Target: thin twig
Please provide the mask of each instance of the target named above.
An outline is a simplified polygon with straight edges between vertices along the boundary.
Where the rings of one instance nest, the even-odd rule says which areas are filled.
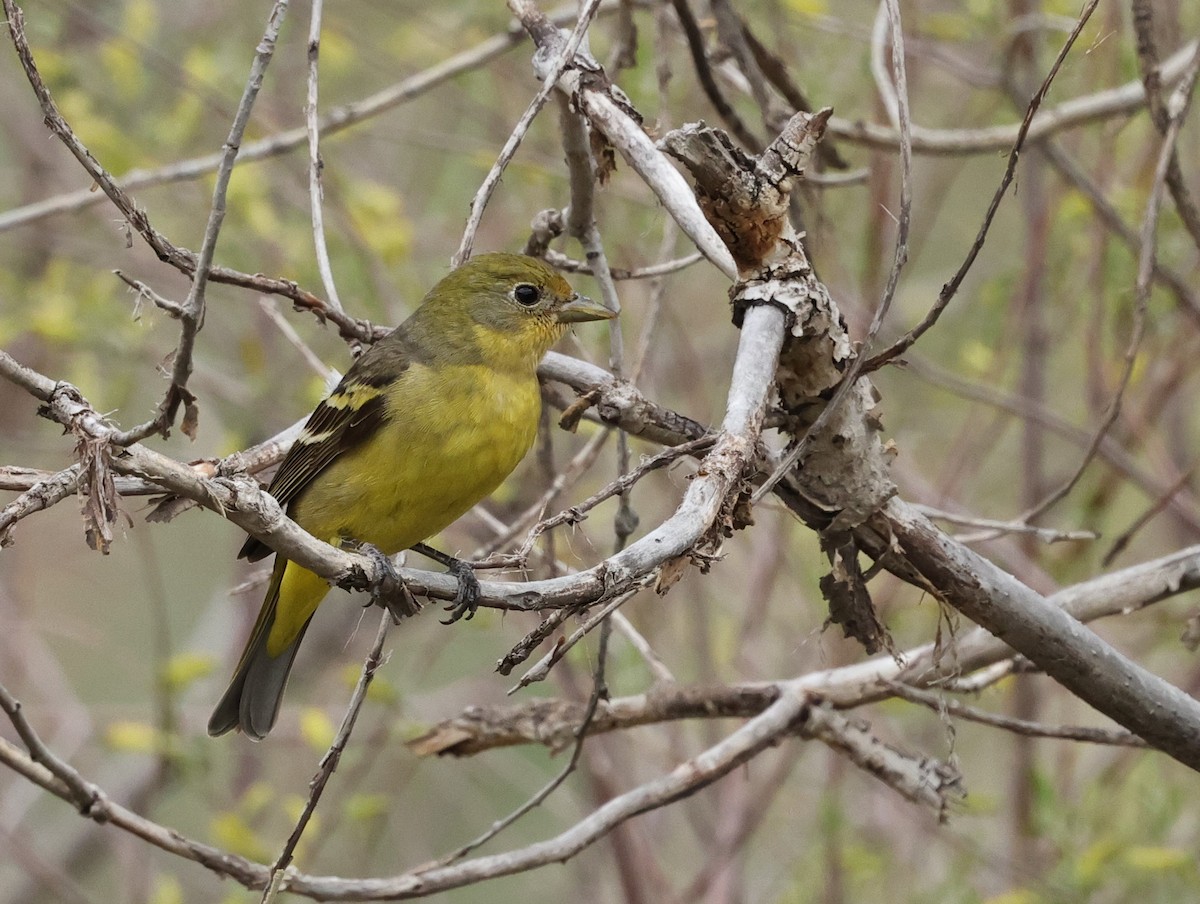
[[[1004,521],[954,513],[926,505],[914,504],[914,508],[930,518],[959,526],[976,528],[987,533],[977,537],[973,535],[961,535],[955,538],[964,543],[979,542],[1005,534],[1020,534],[1033,535],[1039,540],[1046,543],[1093,540],[1099,537],[1097,533],[1090,531],[1062,531],[1030,524],[1022,521]]]
[[[1156,235],[1164,189],[1182,123],[1191,100],[1192,89],[1200,75],[1200,54],[1197,54],[1184,78],[1174,91],[1168,104],[1169,124],[1162,141],[1140,234],[1140,250],[1133,305],[1133,324],[1129,341],[1125,351],[1121,376],[1105,415],[1083,457],[1073,474],[1043,500],[1016,519],[1025,522],[1039,516],[1067,496],[1076,485],[1094,458],[1098,447],[1119,416],[1124,395],[1128,387],[1144,334],[1157,250]]]
[[[306,364],[331,388],[340,377],[339,373],[324,362],[302,338],[286,317],[282,315],[273,299],[266,297],[259,298],[260,308],[284,337],[297,351]]]
[[[1133,11],[1132,22],[1136,35],[1137,56],[1152,122],[1159,133],[1164,139],[1170,126],[1171,117],[1161,95],[1160,67],[1154,33],[1153,4],[1145,0],[1132,0]],[[1165,181],[1181,219],[1194,244],[1200,249],[1200,211],[1185,182],[1179,160],[1178,150],[1173,147],[1167,167]],[[1195,52],[1200,55],[1200,45]]]
[[[592,692],[580,722],[574,731],[574,741],[570,758],[561,770],[535,794],[522,805],[502,819],[497,821],[478,837],[435,863],[436,866],[444,866],[457,861],[493,838],[499,833],[545,801],[576,769],[581,758],[584,744],[601,700],[607,700],[608,692],[604,680],[604,667],[607,660],[607,630],[611,622],[604,619]]]
[[[925,706],[931,710],[1026,736],[1061,739],[1116,746],[1122,746],[1146,749],[1151,746],[1143,739],[1128,731],[1072,726],[1053,726],[988,712],[969,706],[938,693],[919,689],[907,684],[889,680],[884,683],[895,696]]]
[[[727,129],[747,150],[754,151],[763,147],[765,143],[750,131],[717,85],[706,51],[702,32],[686,0],[670,0],[684,34],[697,78],[703,91]]]
[[[1184,471],[1171,486],[1166,489],[1142,514],[1137,517],[1129,527],[1114,539],[1110,548],[1101,559],[1101,566],[1108,567],[1124,551],[1137,533],[1156,516],[1166,509],[1177,494],[1190,483],[1196,471],[1196,465]]]
[[[390,613],[386,610],[381,613],[375,640],[363,664],[359,678],[353,691],[340,727],[330,747],[321,760],[316,774],[310,784],[309,796],[293,830],[271,869],[271,881],[262,898],[262,904],[269,904],[287,883],[286,872],[292,861],[296,847],[309,823],[330,778],[337,768],[376,672],[383,661],[383,648],[392,619]]]
[[[640,655],[652,674],[655,681],[661,683],[674,683],[677,679],[670,669],[649,643],[648,639],[632,624],[624,613],[618,610],[612,613],[610,620],[615,628],[630,644]]]
[[[335,285],[326,240],[323,215],[323,194],[322,173],[324,165],[319,148],[320,127],[318,116],[318,72],[323,0],[312,0],[308,49],[307,99],[305,106],[305,116],[309,155],[309,188],[312,226],[317,265],[329,306],[340,313],[344,310]]]
[[[563,524],[576,523],[582,520],[586,513],[607,499],[627,491],[648,473],[666,466],[682,457],[699,453],[711,447],[715,440],[715,435],[708,435],[668,448],[644,460],[637,468],[625,472],[584,501],[539,522],[532,527],[522,545],[513,555],[513,559],[518,562],[524,561],[539,537],[548,530]]]
[[[699,252],[694,252],[679,258],[632,269],[610,268],[609,272],[612,279],[618,281],[652,279],[657,279],[669,274],[681,271],[703,260],[703,255]],[[593,274],[593,268],[586,262],[578,261],[551,249],[546,252],[545,259],[555,267],[565,272]]]
[[[519,146],[533,120],[545,104],[556,87],[558,79],[568,66],[574,64],[576,54],[599,7],[601,0],[588,0],[580,11],[578,21],[561,51],[549,64],[541,87],[518,121],[493,165],[477,191],[471,203],[469,217],[459,246],[452,259],[453,266],[458,266],[470,256],[477,230],[488,202],[500,180],[504,170]]]
[[[1025,123],[967,129],[934,129],[913,125],[913,148],[915,154],[946,156],[989,154],[1010,150],[1022,134],[1027,142],[1039,140],[1065,130],[1134,113],[1146,107],[1145,89],[1138,78],[1117,87],[1067,100],[1055,107],[1046,108],[1026,127]],[[900,135],[889,126],[832,116],[828,125],[829,134],[852,143],[883,150],[896,150],[900,145]],[[1181,78],[1197,48],[1194,40],[1175,53],[1161,66],[1163,84],[1173,85]]]
[[[63,784],[72,802],[82,815],[92,817],[106,806],[107,800],[99,788],[83,778],[78,771],[55,755],[44,743],[27,719],[19,701],[0,683],[0,709],[5,713],[28,751],[32,761],[48,770],[51,775]]]
[[[1068,422],[1055,413],[1034,402],[1003,393],[986,384],[968,381],[955,374],[937,367],[918,356],[911,356],[905,359],[905,371],[951,394],[988,405],[1017,417],[1035,420],[1056,435],[1085,450],[1092,440],[1093,434]],[[1110,436],[1105,436],[1098,448],[1098,454],[1118,473],[1139,487],[1150,497],[1156,498],[1164,494],[1169,485],[1161,482],[1145,469]],[[1171,511],[1192,529],[1200,532],[1200,514],[1195,507],[1175,496],[1170,499]]]
[[[994,218],[1013,178],[1020,154],[1030,130],[1034,118],[1063,62],[1100,0],[1090,0],[1082,11],[1074,28],[1061,49],[1045,78],[1031,100],[1008,157],[1006,169],[985,213],[982,224],[963,262],[949,282],[945,284],[932,307],[919,324],[886,349],[870,358],[862,367],[862,372],[867,375],[902,354],[936,323],[957,292],[984,245]]]
[[[512,694],[521,689],[546,678],[553,667],[585,636],[606,620],[608,616],[652,583],[656,576],[648,575],[641,578],[631,587],[613,598],[592,614],[568,637],[555,644],[553,648],[521,677],[516,685],[509,689],[508,694]]]
[[[131,278],[118,269],[114,269],[112,273],[132,289],[136,294],[134,310],[134,320],[139,319],[142,299],[147,299],[173,319],[180,319],[183,314],[183,308],[179,303],[164,297],[159,294],[142,281]]]
[[[0,549],[12,544],[12,529],[15,524],[24,518],[50,507],[74,495],[78,490],[81,471],[81,466],[77,463],[67,468],[38,480],[18,497],[0,509]]]

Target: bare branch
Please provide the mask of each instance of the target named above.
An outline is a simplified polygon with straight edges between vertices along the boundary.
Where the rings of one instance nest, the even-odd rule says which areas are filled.
[[[496,876],[507,875],[570,858],[631,817],[688,796],[724,776],[794,729],[797,721],[806,718],[808,707],[802,695],[788,694],[714,746],[684,762],[665,775],[617,796],[559,835],[516,851],[481,857],[448,867],[437,867],[388,878],[349,880],[339,878],[296,875],[284,887],[299,893],[326,900],[365,900],[385,898],[403,899],[431,893]]]
[[[1051,726],[983,711],[966,705],[937,693],[923,690],[898,682],[887,682],[888,688],[899,698],[922,705],[938,713],[965,719],[1027,736],[1069,740],[1108,745],[1143,748],[1150,747],[1143,739],[1129,732],[1072,726]]]
[[[240,857],[187,838],[178,832],[147,819],[114,802],[97,787],[84,779],[70,767],[48,751],[20,713],[19,705],[1,685],[0,702],[31,752],[27,754],[5,739],[0,737],[0,761],[36,785],[79,808],[82,815],[100,824],[112,825],[161,849],[205,866],[218,874],[231,877],[251,888],[265,885],[267,870]]]
[[[987,560],[949,539],[909,507],[894,498],[885,507],[889,525],[906,556],[938,589],[944,600],[1011,646],[1084,701],[1192,769],[1200,769],[1200,703],[1129,659],[1073,618]]]
[[[1152,121],[1165,140],[1172,120],[1181,118],[1169,113],[1167,105],[1160,94],[1160,74],[1158,54],[1154,38],[1152,4],[1145,0],[1133,0],[1133,25],[1137,36],[1136,45],[1139,66]],[[1166,168],[1165,181],[1181,218],[1195,245],[1200,249],[1200,211],[1184,180],[1177,149],[1173,145]],[[1192,53],[1200,55],[1200,45]]]
[[[870,373],[902,354],[933,326],[954,297],[982,248],[996,213],[1014,176],[1021,149],[1029,138],[1034,117],[1066,57],[1098,3],[1098,0],[1090,0],[1079,15],[1076,25],[1067,39],[1042,83],[1031,100],[1011,148],[1006,168],[999,185],[993,195],[975,239],[964,260],[950,281],[945,284],[934,304],[923,320],[903,337],[888,348],[872,357],[863,367],[863,373]]]
[[[471,255],[475,235],[488,202],[498,183],[505,168],[515,153],[533,120],[545,104],[564,70],[573,63],[575,56],[600,5],[600,0],[589,0],[582,7],[574,29],[562,47],[539,74],[544,83],[518,121],[493,165],[472,200],[467,224],[458,249],[451,260],[456,267]]]
[[[1010,150],[1024,136],[1024,141],[1036,141],[1064,130],[1138,112],[1147,105],[1145,91],[1140,80],[1133,80],[1121,86],[1070,100],[1037,114],[1029,123],[971,129],[931,129],[913,125],[913,149],[915,154],[944,155],[988,154]],[[898,149],[901,137],[895,129],[858,120],[854,121],[832,117],[828,127],[829,134],[849,142],[886,150]],[[1172,55],[1160,68],[1164,85],[1174,85],[1181,79],[1198,45],[1194,40]]]
[[[318,110],[319,54],[323,0],[313,0],[310,18],[310,28],[308,42],[308,64],[307,97],[305,108],[305,126],[308,140],[309,160],[309,189],[314,245],[318,268],[329,306],[339,313],[344,311],[334,280],[324,230],[322,173],[324,164],[319,151],[320,128]]]
[[[1171,99],[1168,126],[1164,134],[1142,225],[1139,244],[1140,248],[1133,309],[1133,323],[1130,338],[1125,351],[1122,372],[1106,413],[1083,457],[1073,474],[1041,502],[1022,515],[1019,520],[1031,520],[1061,501],[1074,488],[1093,459],[1100,444],[1120,414],[1122,401],[1130,380],[1145,331],[1145,325],[1157,251],[1156,235],[1163,191],[1173,160],[1177,160],[1175,149],[1181,126],[1190,101],[1192,90],[1200,73],[1200,51],[1198,51]]]
[[[875,738],[867,726],[848,720],[828,707],[812,706],[801,730],[802,734],[819,740],[845,756],[856,766],[872,775],[912,802],[923,805],[933,810],[941,823],[947,821],[951,808],[967,796],[958,771],[952,767],[932,760],[907,754]]]
[[[381,615],[376,637],[363,665],[339,729],[331,745],[320,761],[317,773],[310,784],[310,792],[295,826],[271,869],[270,882],[262,897],[263,904],[268,904],[277,894],[283,883],[283,877],[292,861],[295,850],[319,803],[325,787],[341,759],[374,676],[383,661],[383,648],[391,621],[391,614],[385,610]]]
[[[588,732],[600,733],[683,719],[747,718],[765,710],[788,682],[840,709],[851,709],[894,696],[893,682],[971,694],[1011,672],[1013,649],[983,628],[974,628],[945,643],[928,643],[894,655],[879,656],[850,665],[817,671],[789,680],[720,686],[664,684],[637,695],[602,702]],[[475,706],[442,722],[408,744],[419,755],[469,756],[497,747],[534,743],[558,752],[566,746],[582,712],[580,705],[560,700],[540,698],[517,704]],[[1049,597],[1048,602],[1081,622],[1135,612],[1154,603],[1200,588],[1200,546],[1077,584]]]

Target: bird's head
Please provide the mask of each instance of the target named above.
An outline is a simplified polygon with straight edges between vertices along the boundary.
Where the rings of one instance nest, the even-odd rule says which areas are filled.
[[[438,283],[430,292],[422,306],[427,314],[463,322],[486,357],[493,360],[498,356],[537,362],[572,323],[615,318],[615,312],[575,291],[562,275],[542,261],[525,255],[506,253],[487,253],[473,257]]]

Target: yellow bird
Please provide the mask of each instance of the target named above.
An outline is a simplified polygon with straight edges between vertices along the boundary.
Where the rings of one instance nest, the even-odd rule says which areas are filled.
[[[387,555],[416,546],[450,567],[461,578],[455,618],[474,609],[478,586],[466,565],[423,546],[422,540],[441,531],[493,491],[514,469],[534,442],[542,405],[535,367],[571,323],[612,318],[615,312],[575,292],[565,279],[545,263],[523,255],[496,253],[476,256],[439,282],[404,323],[369,349],[351,367],[334,391],[315,408],[268,489],[302,528],[333,545],[368,545]],[[265,600],[231,682],[208,723],[209,734],[217,736],[237,727],[254,740],[264,738],[276,721],[288,675],[305,630],[330,587],[325,580],[277,555]],[[238,556],[256,561],[272,553],[264,543],[250,536]]]

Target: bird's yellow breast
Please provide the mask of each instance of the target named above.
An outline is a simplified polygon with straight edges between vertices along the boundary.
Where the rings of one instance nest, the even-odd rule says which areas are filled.
[[[293,504],[290,514],[308,532],[334,543],[347,538],[369,543],[391,555],[443,530],[497,487],[519,463],[535,439],[540,411],[540,393],[533,373],[509,374],[481,364],[441,365],[433,368],[413,363],[387,391],[386,416],[379,438],[341,455]]]

